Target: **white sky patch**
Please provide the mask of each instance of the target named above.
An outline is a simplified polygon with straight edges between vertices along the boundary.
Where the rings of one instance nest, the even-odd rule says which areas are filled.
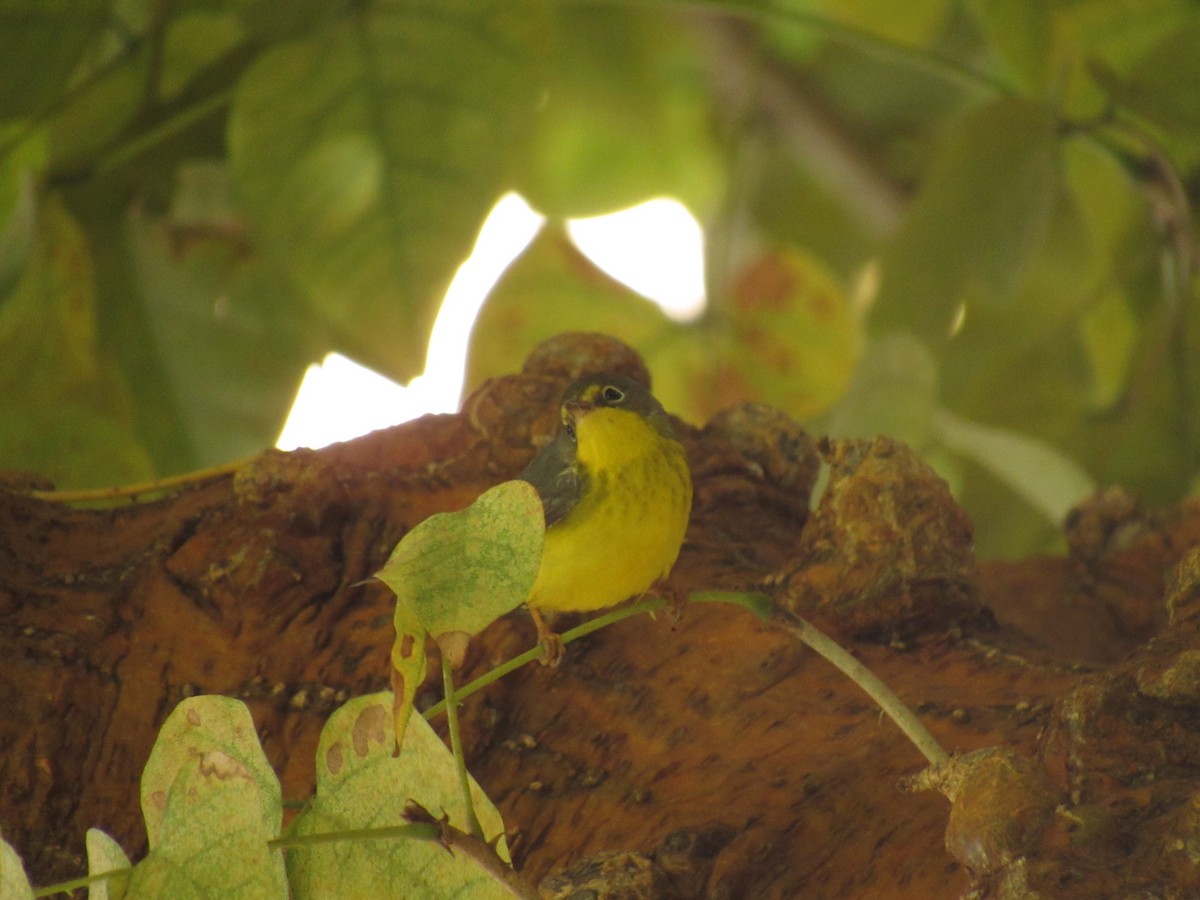
[[[700,224],[684,205],[674,199],[658,198],[612,214],[568,222],[568,231],[574,243],[601,268],[621,282],[658,303],[668,315],[680,321],[695,320],[705,307],[703,234]]]

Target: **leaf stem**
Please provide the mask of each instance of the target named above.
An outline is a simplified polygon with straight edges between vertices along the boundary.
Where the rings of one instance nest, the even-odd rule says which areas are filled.
[[[72,893],[78,889],[116,877],[129,876],[133,871],[132,867],[124,867],[103,872],[92,874],[68,881],[46,886],[34,890],[33,897],[38,898],[51,896],[60,893]]]
[[[803,618],[783,608],[776,606],[769,620],[778,627],[791,634],[826,659],[871,697],[881,709],[902,731],[932,765],[944,764],[949,756],[918,719],[880,679],[842,647]]]
[[[690,594],[689,603],[724,603],[741,606],[755,616],[789,633],[823,657],[863,690],[900,729],[931,764],[943,763],[950,757],[910,709],[895,695],[887,685],[847,651],[803,618],[776,605],[765,594],[722,591],[707,591]],[[664,598],[652,598],[618,608],[566,632],[561,636],[564,645],[597,630],[634,615],[656,612],[668,605]],[[518,668],[541,657],[544,650],[539,646],[519,655],[470,682],[453,695],[457,701],[478,691]],[[422,713],[428,721],[449,708],[444,699]],[[456,711],[451,717],[452,744],[457,730]]]
[[[441,656],[441,664],[445,695],[446,711],[452,750],[463,796],[469,833],[480,840],[484,840],[482,827],[476,813],[471,793],[469,779],[462,750],[457,708],[459,698],[455,690],[452,667],[447,654],[443,652]]]
[[[204,98],[192,105],[182,109],[162,122],[158,123],[145,132],[134,136],[124,143],[112,149],[97,160],[93,168],[93,174],[104,173],[118,168],[144,152],[231,103],[234,92],[232,88]]]
[[[599,629],[635,615],[654,612],[663,609],[667,604],[666,599],[652,598],[618,608],[569,630],[560,636],[564,646]],[[455,696],[460,701],[486,687],[515,670],[542,657],[545,653],[540,644],[490,670],[457,690]],[[447,711],[447,700],[441,700],[422,713],[427,721]]]

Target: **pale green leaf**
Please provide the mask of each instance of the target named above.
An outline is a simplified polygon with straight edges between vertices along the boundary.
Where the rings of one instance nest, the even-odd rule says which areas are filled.
[[[893,225],[899,209],[877,192],[841,190],[826,177],[813,171],[780,142],[765,143],[761,151],[763,158],[763,172],[755,194],[750,200],[756,225],[763,230],[765,238],[774,243],[788,243],[801,246],[825,262],[836,273],[845,277],[861,270],[864,261],[877,252],[881,223]],[[710,259],[709,278],[719,283],[723,280],[716,259]],[[710,234],[708,252],[711,258],[716,250],[716,235]]]
[[[46,125],[52,160],[58,168],[84,167],[94,163],[97,156],[112,146],[137,112],[142,99],[150,63],[144,44],[140,44],[141,49],[102,68],[69,93],[60,107],[56,107]]]
[[[943,409],[933,417],[936,438],[949,449],[972,459],[994,474],[1053,523],[1061,523],[1069,510],[1095,491],[1095,483],[1080,466],[1043,441],[1005,429],[989,427],[961,418]]]
[[[17,392],[10,388],[25,380],[37,380],[46,393],[61,393],[93,378],[98,366],[95,343],[95,303],[92,259],[87,242],[78,225],[57,197],[50,198],[38,212],[33,252],[18,284],[0,307],[0,387],[9,398]]]
[[[104,411],[101,404],[86,398],[55,396],[50,406],[39,405],[40,391],[35,382],[0,412],[0,469],[13,469],[39,473],[60,489],[95,488],[147,481],[155,475],[152,463],[129,423]],[[122,385],[114,384],[114,390],[121,391]]]
[[[390,679],[394,702],[393,716],[395,733],[401,735],[406,732],[408,719],[412,712],[416,692],[425,677],[427,669],[426,629],[413,605],[398,597],[394,613],[394,627],[397,634],[390,654],[391,670]]]
[[[872,437],[878,435],[893,436],[921,452],[929,444],[933,428],[933,420],[938,401],[938,364],[926,345],[911,334],[899,333],[872,340],[864,349],[848,389],[827,419],[825,427],[829,434],[839,437]]]
[[[19,126],[15,129],[0,131],[0,144],[12,139],[16,142],[7,153],[0,154],[0,295],[4,295],[13,289],[20,273],[28,261],[37,231],[37,217],[39,201],[38,180],[45,166],[47,155],[45,135],[41,130],[23,134]]]
[[[857,28],[898,43],[925,47],[935,39],[944,23],[951,4],[946,0],[916,0],[904,3],[881,3],[876,0],[836,0],[825,3],[826,13],[832,21]]]
[[[60,96],[85,50],[101,33],[111,0],[0,0],[0,123],[41,111]]]
[[[412,716],[398,756],[393,756],[395,737],[392,724],[393,696],[383,693],[353,699],[332,715],[322,733],[317,752],[317,791],[309,807],[297,817],[289,831],[290,837],[393,827],[406,824],[402,814],[407,801],[416,801],[436,817],[447,815],[451,824],[463,830],[468,826],[453,756],[421,716]],[[370,839],[358,834],[342,841],[292,846],[286,854],[289,878],[295,900],[340,897],[449,897],[500,898],[512,896],[472,864],[435,843],[395,837]],[[475,808],[487,839],[500,838],[496,849],[504,859],[507,855],[502,817],[473,779],[470,783]]]
[[[1044,108],[1019,99],[1005,98],[991,102],[972,112],[958,127],[931,164],[920,191],[883,260],[883,285],[874,316],[880,324],[916,330],[923,338],[940,337],[948,331],[958,305],[968,299],[998,308],[1012,303],[1042,242],[1054,210],[1058,179],[1056,122]]]
[[[236,217],[220,185],[223,170],[220,166],[192,164],[181,172],[181,191],[172,217],[154,218],[135,209],[127,219],[125,233],[135,284],[126,306],[137,304],[151,343],[141,351],[152,352],[158,396],[141,396],[142,404],[169,404],[179,420],[189,466],[208,466],[243,457],[275,443],[306,366],[320,355],[320,337],[297,305],[296,291],[260,257],[247,255],[237,236]]]
[[[0,896],[6,900],[33,900],[34,895],[32,887],[25,872],[22,861],[16,851],[7,841],[0,839]]]
[[[1079,34],[1083,51],[1090,59],[1099,59],[1119,72],[1128,73],[1155,47],[1182,28],[1195,21],[1196,11],[1194,0],[1092,0],[1086,3],[1063,4],[1060,9],[1066,16],[1063,26]]]
[[[93,271],[90,249],[76,222],[54,197],[41,207],[28,262],[11,294],[0,303],[0,394],[7,399],[0,407],[0,467],[41,472],[60,486],[96,486],[149,477],[152,466],[133,432],[132,416],[127,389],[110,363],[97,349]]]
[[[546,225],[522,255],[509,267],[489,296],[472,331],[469,350],[467,385],[473,388],[489,378],[519,370],[528,354],[541,342],[560,333],[575,331],[599,332],[612,335],[645,352],[667,333],[685,334],[689,329],[672,322],[656,305],[600,270],[576,248],[562,228]]]
[[[130,867],[131,863],[121,847],[114,839],[99,829],[91,828],[86,832],[85,841],[88,863],[88,875],[94,875]],[[126,896],[129,875],[128,874],[94,882],[88,886],[88,900],[121,900]]]
[[[182,771],[195,769],[196,760],[213,750],[223,755],[242,790],[246,791],[252,807],[257,810],[259,828],[264,834],[278,830],[281,802],[279,782],[259,743],[252,718],[245,704],[235,699],[218,696],[197,696],[181,701],[163,724],[142,775],[141,802],[151,850],[157,846],[162,828],[166,827],[166,807],[170,803],[174,784]],[[218,779],[225,777],[218,771]]]
[[[400,541],[383,569],[376,576],[396,593],[398,604],[408,604],[434,638],[454,631],[474,635],[523,602],[532,588],[540,564],[545,522],[540,499],[532,485],[520,480],[501,483],[482,494],[471,506],[456,512],[436,514],[421,522]]]
[[[1085,289],[1089,291],[1104,280],[1123,275],[1125,245],[1133,234],[1146,223],[1146,198],[1134,176],[1122,163],[1093,142],[1078,137],[1062,142],[1065,183],[1078,211],[1080,224],[1086,231],[1092,261],[1091,270]]]
[[[172,98],[185,88],[193,78],[234,48],[244,37],[244,27],[238,17],[232,11],[206,10],[195,10],[180,16],[171,22],[164,41],[159,89],[160,96],[164,99]]]
[[[567,4],[557,10],[555,35],[546,69],[547,90],[516,174],[517,188],[540,211],[552,217],[582,217],[612,212],[656,196],[673,195],[697,210],[707,210],[717,202],[724,176],[710,124],[703,69],[693,35],[672,15],[625,8],[589,8]]]
[[[287,898],[288,892],[281,851],[269,849],[267,842],[279,835],[282,807],[279,781],[262,751],[247,707],[239,701],[226,697],[204,696],[183,700],[163,724],[142,776],[141,797],[150,848],[148,856],[136,866],[130,880],[128,898],[176,897]]]
[[[1038,95],[1045,94],[1050,76],[1061,77],[1061,72],[1055,69],[1057,43],[1059,39],[1058,18],[1062,15],[1061,6],[1051,3],[1031,3],[1026,0],[972,0],[967,7],[983,26],[992,45],[1003,59],[1007,67],[1024,89]]]
[[[1108,409],[1118,401],[1125,388],[1137,341],[1137,325],[1125,297],[1118,290],[1105,293],[1081,321],[1081,336],[1091,369],[1091,400],[1096,409]]]
[[[761,399],[800,419],[810,417],[829,409],[847,388],[861,349],[862,325],[845,291],[821,261],[797,247],[779,247],[757,257],[738,274],[727,305],[738,340],[727,362]]]
[[[1095,70],[1100,79],[1118,101],[1176,136],[1193,141],[1200,138],[1200,92],[1196,87],[1200,82],[1200,55],[1195,51],[1200,44],[1200,20],[1193,19],[1164,38],[1148,51],[1125,78],[1098,63]]]
[[[343,345],[359,358],[396,377],[410,377],[419,370],[433,317],[449,280],[469,252],[482,221],[503,190],[508,149],[534,111],[536,95],[531,75],[541,20],[537,0],[452,0],[374,3],[319,29],[312,37],[278,45],[263,55],[241,80],[230,115],[229,146],[235,180],[255,228],[253,236],[294,279],[314,309],[340,332]]]

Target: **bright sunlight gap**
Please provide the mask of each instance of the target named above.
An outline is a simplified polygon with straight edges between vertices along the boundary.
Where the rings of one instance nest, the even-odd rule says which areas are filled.
[[[544,220],[520,196],[510,194],[501,199],[485,221],[472,253],[451,283],[432,330],[423,374],[404,387],[334,352],[308,368],[277,444],[280,449],[316,448],[431,413],[454,412],[461,398],[470,331],[486,298],[507,268],[534,239]],[[670,317],[686,322],[699,316],[705,304],[703,280],[703,234],[699,224],[683,205],[673,199],[659,198],[613,214],[567,223],[572,241],[600,268],[661,306]]]

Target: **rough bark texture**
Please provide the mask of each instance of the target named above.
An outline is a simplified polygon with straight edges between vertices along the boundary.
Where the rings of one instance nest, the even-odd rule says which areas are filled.
[[[464,709],[469,764],[507,818],[518,866],[556,897],[588,885],[614,896],[742,898],[1032,896],[1194,896],[1200,889],[1200,587],[1200,507],[1190,504],[1151,515],[1118,490],[1095,497],[1070,522],[1070,557],[975,565],[970,523],[935,476],[903,446],[886,440],[814,444],[777,412],[745,406],[685,434],[696,482],[696,514],[672,583],[684,590],[762,588],[842,641],[912,706],[955,759],[933,771],[861,692],[818,657],[735,606],[692,606],[678,623],[630,619],[571,645],[559,670],[530,665],[469,700]],[[76,509],[15,489],[0,493],[0,822],[38,884],[82,873],[85,828],[103,827],[135,856],[144,849],[137,781],[158,727],[179,698],[202,691],[245,698],[289,798],[310,792],[315,743],[325,716],[347,697],[385,688],[391,632],[390,594],[369,579],[404,532],[433,512],[462,507],[488,486],[514,475],[554,428],[557,397],[572,373],[607,369],[645,378],[640,359],[606,340],[575,336],[539,350],[521,375],[490,382],[457,415],[428,418],[317,452],[268,453],[238,471],[155,500],[104,509]],[[519,612],[494,625],[470,653],[471,676],[530,645],[533,626]],[[830,465],[829,487],[811,518],[807,508],[820,453]]]

